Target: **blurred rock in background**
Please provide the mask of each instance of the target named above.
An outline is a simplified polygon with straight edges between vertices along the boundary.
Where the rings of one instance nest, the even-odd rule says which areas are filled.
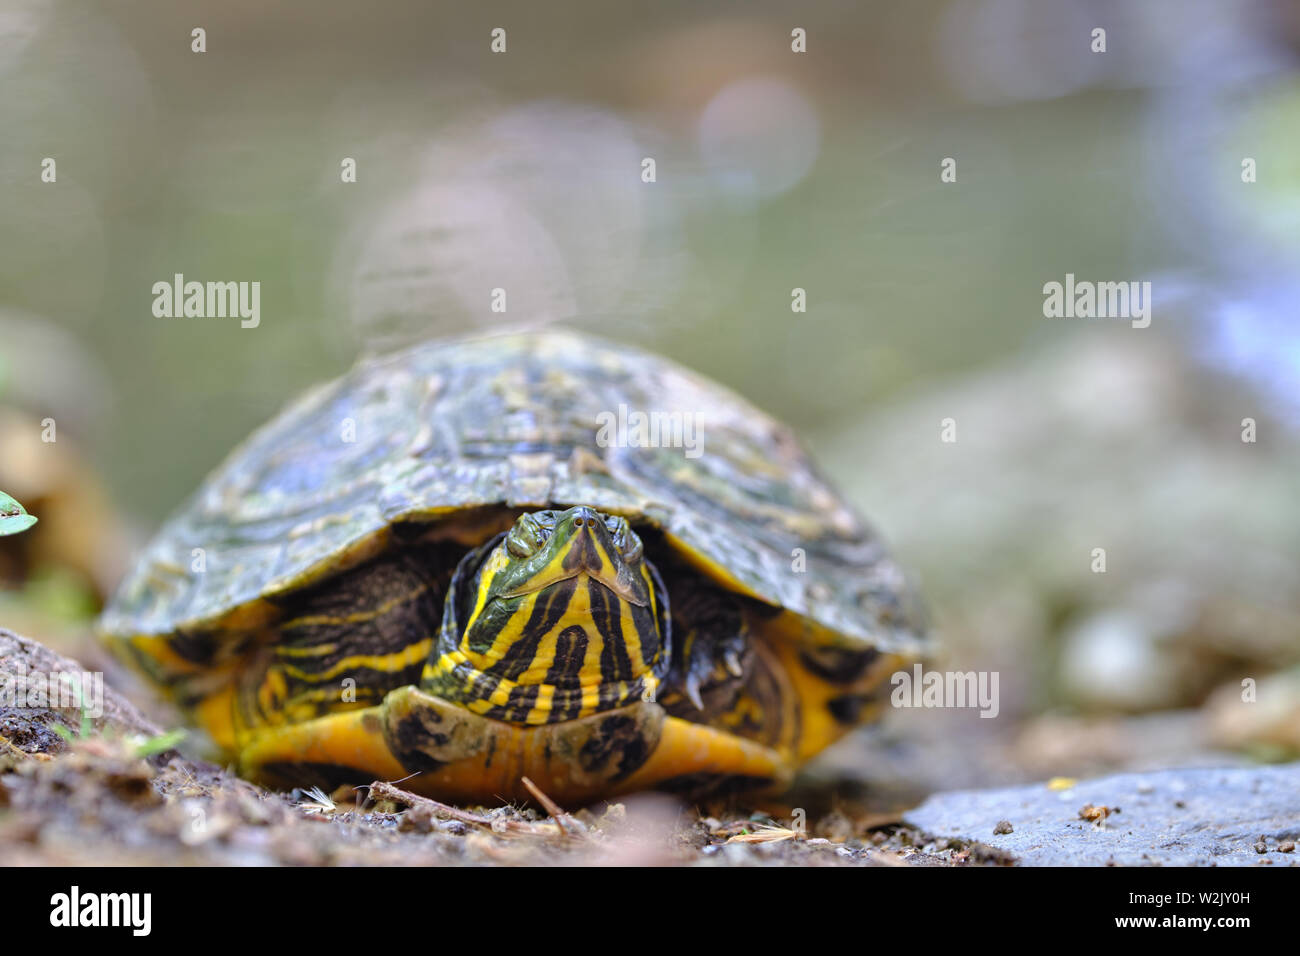
[[[1226,678],[1264,674],[1300,661],[1300,561],[1300,510],[1293,504],[1300,438],[1260,412],[1258,401],[1231,380],[1201,374],[1166,336],[1113,324],[1088,329],[1049,351],[1020,357],[962,382],[929,389],[818,439],[823,461],[918,572],[956,666],[1003,670],[1004,711],[1026,714],[1058,702],[1087,710],[1143,711],[1196,704]],[[1258,441],[1242,442],[1242,418],[1258,416]],[[956,421],[956,442],[941,441],[941,421]],[[1105,549],[1105,573],[1094,572],[1094,549]]]

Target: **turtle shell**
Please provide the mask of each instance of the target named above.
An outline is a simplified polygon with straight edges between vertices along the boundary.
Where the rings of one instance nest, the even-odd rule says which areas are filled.
[[[790,430],[725,388],[647,352],[553,329],[429,343],[360,364],[343,377],[307,392],[237,448],[158,534],[105,613],[100,628],[110,636],[157,635],[194,630],[220,631],[267,599],[280,597],[382,550],[393,528],[407,523],[462,522],[471,515],[585,504],[659,530],[686,561],[733,590],[802,616],[809,641],[911,654],[924,651],[924,627],[899,569],[846,503],[818,474]],[[636,428],[654,419],[663,425],[657,444]]]

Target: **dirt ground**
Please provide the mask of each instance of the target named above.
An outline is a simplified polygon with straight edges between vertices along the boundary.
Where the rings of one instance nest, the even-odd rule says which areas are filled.
[[[268,791],[174,748],[175,737],[163,732],[112,688],[105,688],[103,716],[88,722],[78,708],[0,705],[0,865],[581,865],[585,864],[895,866],[1005,865],[1015,861],[1008,853],[958,839],[934,839],[901,821],[901,809],[840,796],[822,782],[809,783],[762,810],[736,803],[696,807],[659,794],[644,794],[571,812],[539,806],[455,807],[422,798],[384,781],[332,793]],[[26,638],[0,630],[0,675],[80,671],[79,665]]]

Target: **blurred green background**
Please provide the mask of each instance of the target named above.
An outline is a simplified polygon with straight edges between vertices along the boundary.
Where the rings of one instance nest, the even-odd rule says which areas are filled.
[[[84,619],[138,545],[242,437],[306,385],[338,373],[363,353],[506,322],[563,323],[651,347],[724,382],[792,425],[919,578],[955,666],[1004,669],[1004,711],[1014,719],[1188,711],[1245,676],[1283,681],[1300,656],[1296,421],[1300,415],[1300,14],[1290,2],[971,0],[806,4],[412,3],[179,4],[6,0],[0,22],[0,396],[5,412],[0,483],[43,519],[25,539],[3,542],[11,624],[40,628],[11,598],[34,590],[66,619]],[[1043,318],[1043,285],[1068,274],[1097,281],[1151,280],[1156,307],[1148,330],[1117,321]],[[199,281],[260,281],[261,320],[154,318],[152,286],[178,273]],[[1201,736],[1181,724],[1174,737],[1199,747],[1295,747],[1276,721],[1238,733],[1228,715]],[[1108,574],[1090,572],[1091,548],[1108,548]],[[45,418],[58,422],[58,448],[38,441]],[[489,310],[496,286],[509,292],[507,316]],[[958,421],[957,443],[939,443],[944,417]],[[1245,417],[1259,421],[1258,443],[1240,441]],[[807,290],[808,312],[791,312],[792,288]],[[339,181],[343,159],[356,159],[357,183]],[[489,50],[494,27],[506,29],[506,53]],[[806,30],[807,53],[791,52],[792,29]],[[1244,157],[1257,160],[1258,182],[1242,182]],[[940,182],[943,159],[956,159],[956,182]],[[191,52],[193,28],[206,30],[206,53]],[[656,159],[656,182],[641,182],[643,158]],[[41,181],[44,158],[56,159],[57,182]],[[1178,747],[1157,736],[1152,751],[1173,756]],[[1297,705],[1293,684],[1271,698]]]

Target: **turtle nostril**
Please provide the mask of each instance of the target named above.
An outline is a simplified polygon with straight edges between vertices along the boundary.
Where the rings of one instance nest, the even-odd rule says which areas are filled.
[[[583,517],[576,517],[574,520],[574,527],[582,527],[584,523]]]

